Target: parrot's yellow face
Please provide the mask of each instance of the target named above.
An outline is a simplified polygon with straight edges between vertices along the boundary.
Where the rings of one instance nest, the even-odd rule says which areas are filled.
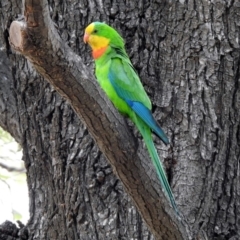
[[[84,37],[84,42],[89,44],[94,52],[95,51],[105,48],[109,45],[110,39],[107,38],[103,36],[101,36],[101,29],[99,29],[94,25],[96,24],[92,23],[86,27]]]

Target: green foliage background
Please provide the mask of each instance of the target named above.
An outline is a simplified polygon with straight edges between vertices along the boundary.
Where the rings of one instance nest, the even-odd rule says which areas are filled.
[[[26,179],[25,169],[23,160],[21,162],[22,155],[21,146],[13,139],[9,133],[0,128],[0,208],[1,212],[0,223],[6,220],[20,220],[26,223],[28,216],[28,199]]]

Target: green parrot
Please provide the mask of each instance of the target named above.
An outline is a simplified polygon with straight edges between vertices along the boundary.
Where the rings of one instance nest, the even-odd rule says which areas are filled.
[[[92,55],[95,61],[95,71],[96,77],[101,87],[117,109],[122,114],[129,117],[135,124],[142,135],[160,180],[161,184],[175,211],[178,213],[177,207],[162,164],[160,160],[153,142],[151,134],[153,130],[165,144],[169,144],[169,140],[152,115],[151,111],[152,107],[151,102],[145,91],[141,82],[125,50],[124,41],[117,31],[105,23],[99,22],[94,22],[86,27],[84,37],[84,42],[89,44],[92,49]]]

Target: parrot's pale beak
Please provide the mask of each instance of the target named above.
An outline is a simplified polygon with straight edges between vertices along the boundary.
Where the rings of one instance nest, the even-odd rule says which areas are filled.
[[[84,43],[87,43],[89,39],[89,37],[90,35],[86,33],[84,35],[83,41],[84,39]]]

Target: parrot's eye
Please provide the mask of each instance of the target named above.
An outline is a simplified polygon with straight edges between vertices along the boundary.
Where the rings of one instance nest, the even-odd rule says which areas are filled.
[[[97,33],[99,31],[95,29],[93,32],[93,33]]]

